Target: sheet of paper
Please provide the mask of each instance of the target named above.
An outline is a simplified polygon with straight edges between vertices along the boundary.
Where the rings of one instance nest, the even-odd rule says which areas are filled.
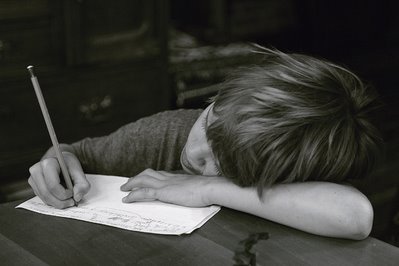
[[[78,207],[73,207],[62,210],[54,208],[43,203],[40,198],[35,197],[17,206],[16,208],[22,208],[43,214],[81,220],[89,222],[107,225],[134,231],[159,234],[177,235],[190,233],[201,226],[220,210],[220,206],[213,206],[197,208],[192,208],[159,202],[159,201],[150,202],[122,203],[121,199],[129,193],[120,191],[120,186],[128,180],[124,177],[97,175],[86,175],[92,187],[89,192],[80,203]]]

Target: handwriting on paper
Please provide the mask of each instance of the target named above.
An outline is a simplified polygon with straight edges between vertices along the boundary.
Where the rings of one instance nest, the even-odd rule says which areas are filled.
[[[17,206],[17,208],[24,208],[36,212],[48,215],[69,218],[116,227],[128,230],[160,234],[178,234],[190,233],[201,226],[221,209],[217,206],[213,206],[201,208],[193,208],[185,207],[159,202],[143,202],[127,204],[120,202],[126,192],[121,192],[119,188],[127,179],[122,177],[95,175],[86,175],[91,185],[91,189],[79,206],[62,210],[54,208],[45,204],[37,197],[31,199]]]

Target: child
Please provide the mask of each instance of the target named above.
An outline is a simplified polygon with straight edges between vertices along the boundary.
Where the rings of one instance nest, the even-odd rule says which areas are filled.
[[[370,171],[375,161],[381,140],[376,130],[365,116],[375,105],[376,97],[373,91],[367,87],[352,73],[337,65],[305,55],[283,53],[279,51],[258,47],[257,52],[263,59],[259,65],[239,70],[221,85],[220,91],[205,110],[182,110],[168,111],[144,118],[123,127],[108,136],[85,139],[70,145],[60,145],[74,183],[73,191],[66,190],[60,185],[59,166],[51,148],[40,161],[31,167],[29,182],[35,192],[45,203],[60,208],[66,208],[81,200],[90,188],[83,172],[128,176],[134,176],[120,188],[129,193],[122,200],[126,202],[158,200],[186,206],[203,206],[215,204],[235,209],[308,232],[325,236],[359,239],[367,238],[372,226],[373,212],[370,202],[364,195],[350,186],[328,182],[341,182],[350,178],[363,178]],[[178,174],[171,171],[182,170],[186,173]]]

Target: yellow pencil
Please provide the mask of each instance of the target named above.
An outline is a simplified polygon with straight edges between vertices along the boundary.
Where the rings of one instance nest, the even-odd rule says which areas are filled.
[[[29,70],[31,77],[31,81],[33,85],[40,107],[47,127],[56,155],[58,161],[67,187],[69,189],[73,192],[73,185],[63,156],[60,149],[56,134],[51,121],[50,117],[43,95],[37,78],[34,73],[33,69],[34,67],[30,65],[26,68]],[[74,199],[75,205],[76,206],[78,205]]]

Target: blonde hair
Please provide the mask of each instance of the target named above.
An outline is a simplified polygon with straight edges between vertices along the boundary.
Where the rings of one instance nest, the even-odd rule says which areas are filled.
[[[368,113],[375,108],[377,101],[377,94],[371,87],[367,86],[353,73],[342,67],[327,61],[300,54],[287,54],[277,50],[258,46],[255,52],[263,58],[259,65],[238,69],[221,85],[220,90],[214,99],[213,112],[217,118],[207,130],[207,136],[219,164],[220,171],[239,185],[246,186],[257,185],[260,193],[263,187],[278,183],[312,180],[334,181],[338,182],[348,178],[363,178],[372,170],[380,150],[381,140],[379,133],[367,117]]]

